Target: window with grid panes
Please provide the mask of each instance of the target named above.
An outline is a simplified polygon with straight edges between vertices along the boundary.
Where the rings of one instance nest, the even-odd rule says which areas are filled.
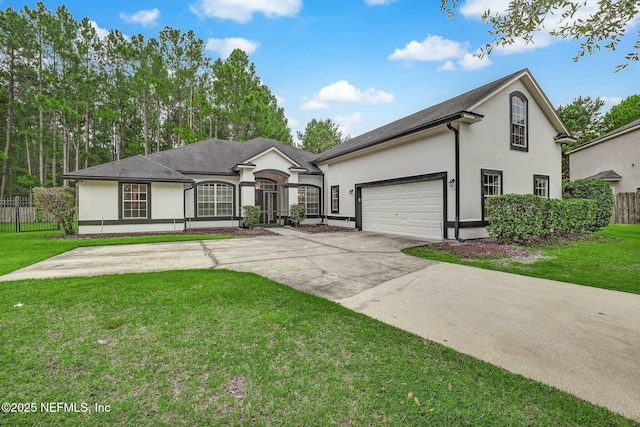
[[[487,171],[483,170],[482,174],[483,202],[483,220],[487,220],[488,214],[486,204],[487,198],[502,195],[502,172],[498,171]]]
[[[332,186],[331,189],[331,212],[334,213],[338,213],[339,211],[339,186]]]
[[[225,217],[233,215],[233,185],[218,183],[206,183],[197,185],[197,217]]]
[[[541,197],[548,198],[549,196],[549,176],[544,176],[534,175],[534,194]]]
[[[319,215],[319,188],[311,186],[306,185],[298,186],[298,203],[306,205],[306,215]]]
[[[521,93],[515,93],[511,95],[511,146],[516,149],[526,150],[528,148],[527,133],[527,99]]]
[[[148,184],[122,184],[122,219],[144,219],[148,218]]]

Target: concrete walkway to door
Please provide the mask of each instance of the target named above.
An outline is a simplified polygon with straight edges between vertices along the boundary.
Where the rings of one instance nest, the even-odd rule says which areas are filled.
[[[337,301],[347,307],[509,370],[567,391],[589,401],[640,421],[640,295],[629,294],[419,259],[401,254],[400,248],[425,243],[419,240],[361,232],[170,243],[79,248],[1,277],[0,281],[34,278],[60,277],[197,268],[221,268],[256,273],[304,291]]]

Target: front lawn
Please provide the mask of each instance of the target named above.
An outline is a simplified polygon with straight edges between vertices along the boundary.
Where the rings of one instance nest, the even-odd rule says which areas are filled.
[[[4,402],[35,404],[36,413],[0,413],[0,425],[82,425],[101,426],[124,425],[390,425],[464,425],[483,426],[519,425],[562,426],[591,425],[632,426],[634,422],[548,386],[524,378],[354,312],[339,305],[254,275],[220,270],[197,270],[78,278],[23,281],[0,283],[0,395]],[[54,402],[55,413],[42,412],[44,402]]]
[[[523,261],[501,258],[493,259],[481,258],[466,260],[458,256],[425,247],[406,249],[405,253],[439,261],[450,262],[513,273],[633,293],[640,294],[640,225],[621,225],[613,224],[589,237],[523,248],[523,249],[536,252],[541,256],[534,261]]]
[[[61,230],[42,232],[0,233],[0,276],[81,246],[98,246],[128,244],[185,241],[231,238],[233,236],[219,235],[173,234],[148,235],[132,237],[122,237],[63,239]]]

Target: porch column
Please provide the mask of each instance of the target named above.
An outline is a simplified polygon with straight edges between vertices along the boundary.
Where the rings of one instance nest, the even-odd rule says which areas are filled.
[[[252,172],[256,165],[237,165],[236,167],[240,173],[240,179],[239,188],[240,196],[238,199],[238,216],[243,217],[242,207],[247,205],[251,206],[255,205],[255,178]]]

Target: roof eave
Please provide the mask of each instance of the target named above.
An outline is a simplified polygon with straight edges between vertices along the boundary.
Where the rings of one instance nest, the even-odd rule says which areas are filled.
[[[467,111],[461,111],[444,117],[404,131],[379,140],[375,140],[369,144],[356,147],[328,157],[321,157],[315,161],[316,164],[321,163],[350,154],[369,148],[407,136],[439,126],[454,122],[475,123],[482,120],[484,116],[483,115]]]
[[[139,182],[143,183],[160,182],[187,183],[192,183],[195,181],[192,179],[182,179],[160,178],[138,177],[128,177],[106,176],[93,176],[71,175],[62,175],[63,179],[74,181],[104,181],[127,182]]]

